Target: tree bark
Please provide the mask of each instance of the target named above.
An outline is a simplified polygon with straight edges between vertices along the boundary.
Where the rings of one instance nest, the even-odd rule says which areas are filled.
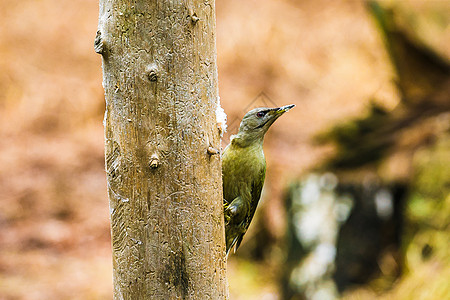
[[[227,289],[220,157],[207,149],[220,147],[220,139],[215,116],[218,100],[215,30],[215,1],[186,0],[182,1],[100,0],[99,28],[95,42],[95,51],[103,56],[103,83],[106,98],[105,127],[106,170],[110,205],[113,261],[114,299],[224,299],[228,297]]]

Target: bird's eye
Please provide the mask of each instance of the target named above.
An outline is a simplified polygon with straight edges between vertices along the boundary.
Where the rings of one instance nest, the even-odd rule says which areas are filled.
[[[256,114],[258,118],[262,118],[265,114],[265,112],[261,111]]]

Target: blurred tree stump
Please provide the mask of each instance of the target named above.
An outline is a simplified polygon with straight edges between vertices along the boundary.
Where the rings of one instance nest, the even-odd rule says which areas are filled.
[[[114,299],[227,299],[226,270],[220,156],[208,154],[208,147],[221,147],[215,113],[218,103],[214,1],[147,1],[101,0],[99,24],[94,50],[102,56],[106,104],[105,127],[106,169],[110,204],[113,260]]]

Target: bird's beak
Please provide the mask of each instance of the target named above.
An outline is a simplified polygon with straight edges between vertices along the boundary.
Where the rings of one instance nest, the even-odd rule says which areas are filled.
[[[277,119],[286,112],[296,106],[293,104],[289,105],[287,105],[282,107],[270,109],[269,114],[269,120],[267,121],[262,125],[259,126],[261,127],[267,124],[266,128],[270,127],[270,125],[274,123],[276,119]]]
[[[288,105],[281,107],[277,108],[275,111],[276,113],[281,115],[282,114],[288,111],[294,107],[296,106],[293,104],[290,105]]]

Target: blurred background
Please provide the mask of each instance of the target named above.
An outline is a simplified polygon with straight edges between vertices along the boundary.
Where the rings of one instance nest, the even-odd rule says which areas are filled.
[[[360,1],[216,0],[219,85],[222,106],[228,115],[229,129],[223,140],[225,146],[246,111],[256,106],[279,106],[294,103],[297,107],[277,121],[265,138],[265,150],[268,168],[262,199],[254,220],[237,254],[229,256],[228,275],[231,299],[444,299],[450,295],[450,195],[450,1],[382,1],[378,3]],[[104,99],[102,86],[101,59],[93,50],[98,14],[98,1],[0,0],[0,299],[112,299],[112,277],[109,214],[104,167],[103,126]]]

